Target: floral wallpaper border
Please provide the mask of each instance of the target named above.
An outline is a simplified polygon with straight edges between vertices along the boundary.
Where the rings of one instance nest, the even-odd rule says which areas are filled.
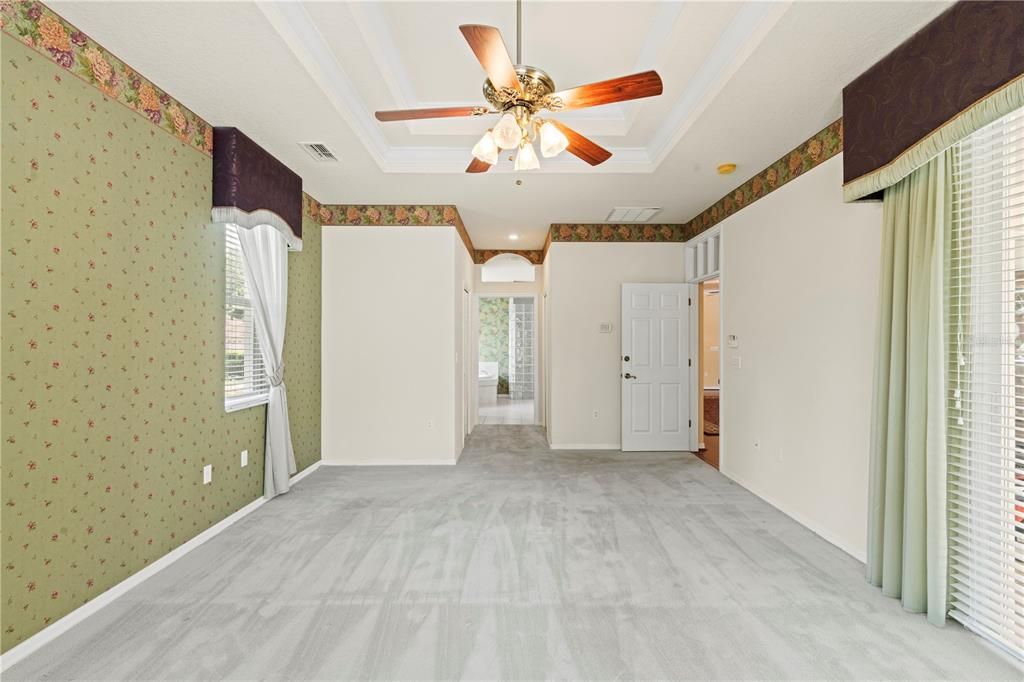
[[[541,250],[517,250],[495,249],[473,250],[473,259],[475,264],[483,264],[496,256],[504,254],[513,254],[521,256],[525,258],[531,263],[535,265],[539,265],[543,263],[545,251]]]
[[[2,0],[0,4],[0,29],[46,57],[71,74],[94,86],[107,96],[150,120],[155,125],[204,154],[212,155],[212,127],[208,123],[43,4],[33,0]]]
[[[554,223],[550,229],[550,241],[557,242],[675,242],[686,241],[693,236],[686,233],[687,224],[634,224],[596,223]]]
[[[370,205],[322,204],[308,196],[304,196],[304,211],[323,225],[356,226],[452,226],[458,233],[470,256],[475,258],[475,249],[457,209],[454,205]]]
[[[610,224],[556,223],[551,225],[541,256],[542,263],[552,242],[685,242],[709,229],[726,218],[840,153],[843,147],[843,122],[841,118],[833,122],[690,220],[681,224]]]
[[[843,150],[843,121],[841,117],[812,136],[797,147],[745,182],[698,215],[686,223],[685,233],[693,237],[710,228],[738,211],[835,156]]]

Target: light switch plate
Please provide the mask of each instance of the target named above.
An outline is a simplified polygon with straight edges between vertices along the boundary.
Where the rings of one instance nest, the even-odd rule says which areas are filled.
[[[212,479],[212,465],[208,464],[203,466],[203,485],[211,483]]]
[[[608,334],[612,333],[613,327],[610,322],[602,322],[599,326],[599,333]]]
[[[248,462],[248,450],[242,450],[240,457],[241,466],[243,467],[247,466]]]

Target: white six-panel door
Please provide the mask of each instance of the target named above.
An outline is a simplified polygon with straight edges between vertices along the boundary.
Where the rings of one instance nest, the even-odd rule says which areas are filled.
[[[696,286],[689,284],[638,284],[622,284],[621,357],[622,411],[622,451],[680,451],[696,449],[696,433],[691,412],[691,384],[695,368],[691,359],[692,333],[696,328],[693,303],[696,296]]]

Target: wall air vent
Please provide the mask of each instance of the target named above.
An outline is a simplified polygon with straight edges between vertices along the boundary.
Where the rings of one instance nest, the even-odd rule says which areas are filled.
[[[324,143],[314,142],[299,142],[300,146],[316,161],[321,162],[337,162],[338,159],[335,155]]]
[[[641,223],[648,222],[661,211],[661,207],[614,207],[606,218],[606,222],[619,223]]]

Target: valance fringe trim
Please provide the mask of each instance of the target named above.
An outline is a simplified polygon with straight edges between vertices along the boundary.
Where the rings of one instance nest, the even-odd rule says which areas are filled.
[[[958,142],[987,125],[1012,112],[1024,107],[1024,73],[976,102],[906,150],[899,156],[881,168],[845,183],[843,187],[844,201],[852,202],[876,193],[895,184]]]
[[[251,229],[261,225],[269,225],[282,233],[287,243],[289,251],[302,251],[302,239],[295,235],[288,223],[275,212],[264,209],[258,209],[251,212],[247,212],[237,207],[213,207],[211,213],[211,220],[215,223],[228,223],[235,224],[243,228]]]

